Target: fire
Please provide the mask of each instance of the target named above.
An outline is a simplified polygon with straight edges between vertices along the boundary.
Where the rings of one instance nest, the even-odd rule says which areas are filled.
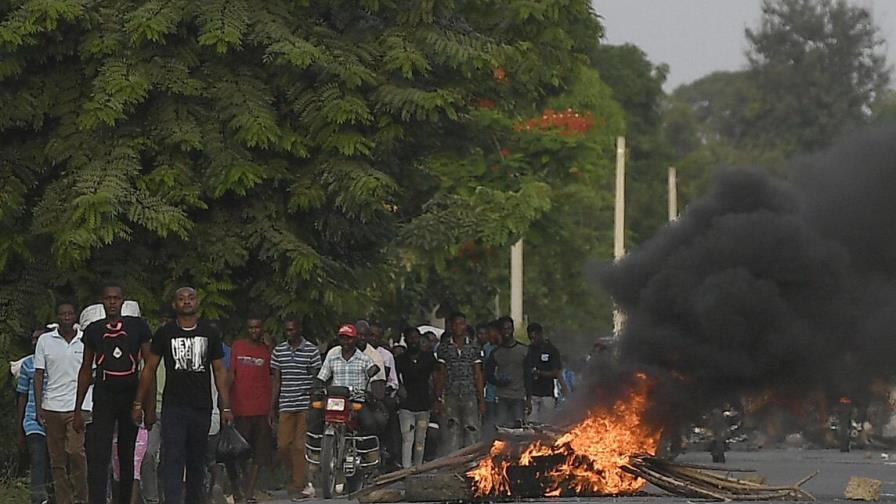
[[[482,460],[477,468],[473,470],[468,474],[476,481],[477,495],[505,495],[510,493],[509,480],[506,473],[507,469],[510,464],[507,460],[503,460],[500,456],[507,448],[507,444],[503,441],[495,441],[491,449],[488,457]]]
[[[504,495],[512,495],[516,483],[531,488],[533,484],[532,477],[537,480],[539,494],[548,497],[567,495],[614,495],[635,493],[647,483],[621,470],[633,455],[655,453],[661,431],[642,422],[647,406],[647,377],[639,374],[639,382],[630,396],[615,403],[612,408],[592,409],[587,418],[551,443],[535,442],[520,450],[503,441],[495,442],[488,457],[466,474],[472,479],[474,492],[478,497]]]

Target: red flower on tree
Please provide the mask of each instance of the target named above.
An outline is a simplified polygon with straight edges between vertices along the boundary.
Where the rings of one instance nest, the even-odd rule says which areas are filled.
[[[585,133],[593,128],[595,121],[593,114],[589,112],[584,114],[578,112],[570,108],[559,112],[552,109],[546,109],[541,117],[532,118],[516,125],[514,130],[521,131],[527,131],[535,129],[545,130],[552,129],[559,130],[560,135],[569,136]]]

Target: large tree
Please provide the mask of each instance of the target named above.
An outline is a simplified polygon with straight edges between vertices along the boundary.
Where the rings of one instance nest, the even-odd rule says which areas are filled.
[[[868,121],[875,98],[886,89],[890,77],[884,50],[884,40],[868,9],[850,4],[843,0],[763,0],[761,24],[755,29],[746,29],[746,36],[750,46],[748,53],[750,73],[756,87],[757,102],[751,111],[750,134],[757,146],[780,148],[786,154],[824,146],[841,133]]]
[[[117,280],[150,316],[177,284],[190,283],[200,288],[206,316],[224,319],[224,328],[238,327],[243,312],[262,310],[273,318],[291,311],[310,315],[311,334],[392,303],[394,319],[412,319],[421,304],[448,296],[414,277],[431,275],[444,282],[448,266],[458,267],[467,278],[478,270],[464,251],[474,245],[499,250],[519,238],[571,193],[597,190],[593,165],[571,165],[583,150],[598,152],[620,128],[609,104],[590,109],[596,121],[606,108],[601,136],[591,141],[550,127],[528,135],[516,126],[541,114],[577,80],[602,30],[587,0],[504,1],[230,0],[0,0],[0,273],[0,356],[6,357],[11,339],[52,318],[52,303],[62,295],[87,303],[104,280]],[[418,289],[424,295],[399,303],[405,286]]]

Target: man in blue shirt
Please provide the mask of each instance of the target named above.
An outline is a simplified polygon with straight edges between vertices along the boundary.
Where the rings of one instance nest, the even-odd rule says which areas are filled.
[[[483,429],[486,436],[490,439],[496,434],[497,412],[497,406],[498,402],[496,386],[486,381],[485,388],[485,393],[486,411],[483,420]],[[486,335],[482,346],[484,358],[487,366],[491,363],[490,359],[492,352],[499,346],[501,339],[501,323],[496,320],[484,325]]]
[[[19,438],[20,445],[26,445],[29,456],[31,471],[30,487],[32,504],[42,504],[47,502],[47,491],[50,470],[45,428],[37,420],[36,416],[33,384],[34,378],[34,357],[32,353],[22,363],[18,378],[16,390],[18,394],[18,418],[20,427]],[[33,351],[41,334],[46,332],[46,328],[39,328],[32,333],[31,340]]]

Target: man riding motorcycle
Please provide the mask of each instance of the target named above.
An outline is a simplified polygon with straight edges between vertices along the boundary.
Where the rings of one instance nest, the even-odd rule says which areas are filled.
[[[353,324],[345,324],[339,327],[338,337],[340,346],[340,352],[331,352],[327,355],[322,367],[314,381],[312,388],[319,393],[323,391],[328,381],[330,385],[348,387],[359,393],[367,389],[376,401],[381,401],[385,395],[385,381],[382,377],[384,373],[377,373],[372,379],[367,376],[368,369],[375,364],[367,355],[357,349],[358,339],[358,334]],[[365,433],[377,434],[379,424],[378,413],[370,410],[377,410],[376,405],[372,404],[362,409],[360,415],[362,428]],[[309,429],[317,428],[316,433],[321,431],[323,423],[323,417],[319,411],[308,416]]]
[[[357,432],[348,434],[355,444],[369,439],[378,447],[376,438],[387,416],[383,414],[380,402],[384,396],[385,384],[379,367],[364,353],[357,349],[356,344],[358,339],[356,329],[353,325],[347,324],[339,328],[339,350],[328,354],[314,384],[316,404],[321,405],[329,403],[322,400],[325,390],[329,392],[341,389],[337,394],[350,396],[351,401],[357,408],[355,415]],[[333,427],[328,427],[332,419],[326,417],[329,413],[329,405],[325,408],[317,406],[308,411],[308,450],[327,451],[323,442],[334,436]],[[333,493],[333,481],[321,481],[326,499]],[[354,469],[346,469],[346,477],[354,473]],[[354,484],[361,483],[363,478],[353,478]],[[374,467],[379,459],[377,455],[373,462]],[[314,465],[322,462],[309,459]],[[344,449],[338,449],[340,454],[344,454]],[[348,443],[355,448],[359,445]],[[343,462],[339,459],[337,466]],[[337,438],[342,439],[340,434]]]

